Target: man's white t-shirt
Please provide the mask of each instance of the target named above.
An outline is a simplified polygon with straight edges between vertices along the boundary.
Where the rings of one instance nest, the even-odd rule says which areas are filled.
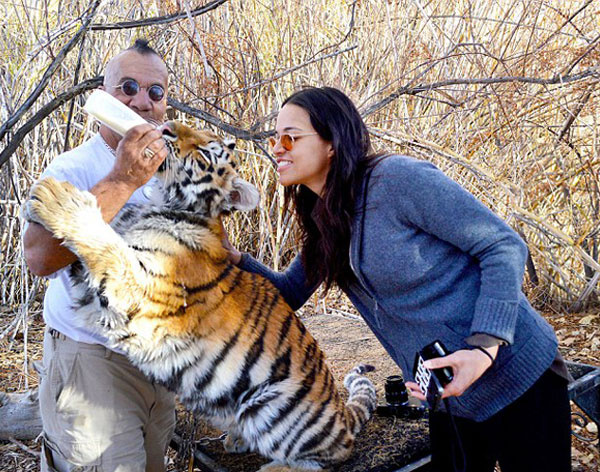
[[[100,135],[96,134],[86,142],[74,149],[56,157],[42,174],[41,178],[52,176],[60,181],[68,181],[78,188],[84,190],[89,190],[108,174],[113,166],[115,157]],[[106,345],[106,339],[84,328],[78,326],[75,320],[71,290],[72,286],[69,275],[69,265],[49,276],[50,282],[45,294],[43,316],[47,325],[74,340],[85,343]],[[151,190],[157,179],[152,178],[146,185],[136,190],[126,205],[133,204],[148,203]]]

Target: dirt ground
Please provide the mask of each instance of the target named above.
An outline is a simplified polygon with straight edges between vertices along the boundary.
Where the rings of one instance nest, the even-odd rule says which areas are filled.
[[[402,374],[344,297],[328,297],[327,303],[320,301],[306,306],[300,316],[327,355],[329,365],[340,386],[345,373],[359,362],[375,365],[376,370],[368,375],[376,385],[381,405],[384,401],[384,384],[386,376]],[[353,456],[336,470],[346,472],[386,472],[394,470],[428,454],[427,418],[413,419],[375,416],[358,438]],[[27,337],[23,336],[22,324],[17,330],[11,329],[0,341],[0,391],[11,392],[21,391],[38,384],[34,373],[23,371],[25,346],[26,341],[28,363],[41,357],[41,342],[43,334],[41,314],[29,318]],[[545,313],[546,318],[553,324],[561,341],[561,353],[569,360],[600,366],[600,310],[581,314]],[[37,470],[39,463],[39,446],[36,441],[0,441],[0,472],[21,472]],[[251,454],[237,455],[224,454],[220,441],[204,441],[203,451],[231,472],[249,472],[255,470],[266,461],[259,456]],[[591,472],[600,470],[600,461],[597,443],[583,441],[573,437],[573,472]],[[200,420],[193,420],[184,412],[179,412],[178,428],[184,435],[184,439],[190,440],[191,422],[195,425],[194,440],[217,437],[219,432],[211,430]],[[171,451],[169,471],[190,470],[185,463],[186,457]],[[0,307],[0,334],[4,333],[14,319],[13,313]],[[574,425],[574,429],[583,436],[592,439],[598,437],[592,423],[582,428]]]

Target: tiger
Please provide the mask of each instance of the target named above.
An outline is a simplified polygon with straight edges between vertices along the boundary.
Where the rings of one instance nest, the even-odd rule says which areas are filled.
[[[257,189],[238,175],[233,157],[234,140],[220,140],[214,132],[192,128],[173,120],[162,127],[169,154],[156,173],[158,182],[150,204],[128,206],[109,224],[105,223],[93,194],[48,177],[34,184],[23,211],[26,221],[40,223],[80,259],[69,268],[76,300],[77,322],[107,338],[110,348],[124,353],[149,379],[173,390],[186,408],[228,434],[223,445],[228,452],[254,451],[272,460],[260,472],[324,470],[349,458],[356,435],[372,415],[377,403],[375,387],[364,374],[373,368],[360,363],[346,375],[343,382],[350,395],[344,403],[318,344],[270,281],[259,275],[243,271],[229,261],[221,217],[235,210],[248,211],[258,206],[259,196]]]

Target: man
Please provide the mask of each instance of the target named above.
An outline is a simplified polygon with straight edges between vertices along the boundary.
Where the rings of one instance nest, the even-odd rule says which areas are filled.
[[[160,472],[164,470],[164,455],[174,427],[174,396],[162,387],[151,383],[121,354],[105,348],[105,339],[76,325],[73,312],[68,267],[77,257],[40,225],[31,223],[24,233],[25,258],[30,269],[34,274],[51,278],[44,302],[44,318],[47,325],[44,341],[44,355],[40,389],[40,406],[44,432],[43,471]],[[110,222],[126,204],[147,202],[147,184],[168,153],[160,131],[150,124],[135,127],[122,137],[102,124],[98,134],[78,147],[55,158],[43,175],[69,181],[79,188],[88,190],[95,195],[105,220]],[[164,62],[145,40],[137,40],[133,46],[114,57],[107,65],[102,88],[152,123],[162,122],[166,110],[167,70]]]

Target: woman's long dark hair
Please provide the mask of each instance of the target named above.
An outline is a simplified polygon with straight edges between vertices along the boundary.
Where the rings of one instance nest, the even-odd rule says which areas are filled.
[[[324,283],[327,291],[335,283],[344,290],[354,278],[349,263],[349,248],[356,193],[360,182],[361,170],[368,161],[371,148],[370,138],[366,126],[353,102],[342,92],[334,88],[323,87],[302,89],[288,97],[282,105],[291,104],[301,107],[309,114],[312,126],[323,139],[332,143],[334,152],[321,198],[303,185],[291,185],[285,188],[285,207],[289,208],[291,202],[299,223],[302,251],[302,257],[309,284]]]

